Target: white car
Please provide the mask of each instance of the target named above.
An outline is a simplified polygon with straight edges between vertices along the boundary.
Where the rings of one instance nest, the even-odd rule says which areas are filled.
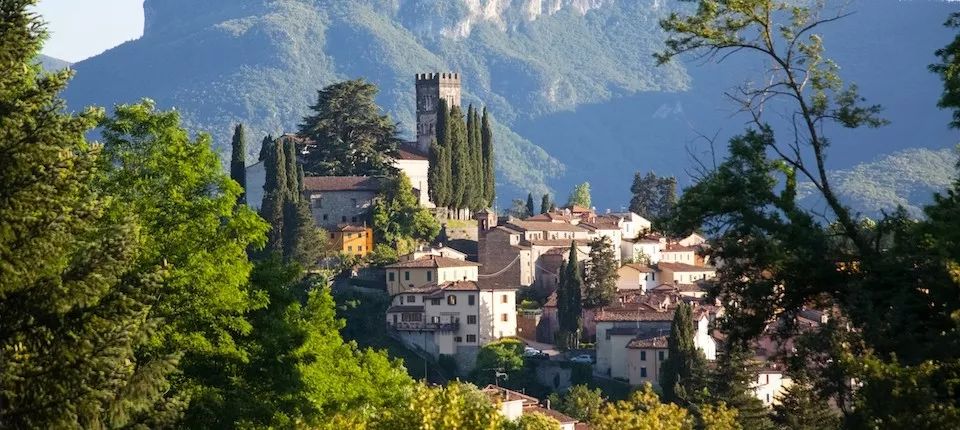
[[[592,357],[588,354],[581,354],[570,359],[571,362],[587,364],[591,364],[594,362],[593,361]]]

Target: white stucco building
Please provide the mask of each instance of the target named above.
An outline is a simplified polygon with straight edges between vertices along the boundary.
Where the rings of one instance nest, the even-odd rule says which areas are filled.
[[[494,340],[516,335],[516,289],[499,289],[481,288],[475,280],[444,282],[406,289],[393,297],[391,304],[386,313],[386,324],[404,342],[437,357],[441,355],[458,355],[467,352],[475,353],[478,348]]]
[[[454,281],[476,281],[478,277],[479,264],[473,262],[431,254],[430,254],[416,259],[399,262],[385,267],[387,291],[389,295],[394,296],[408,290],[419,287],[435,285],[439,283]]]

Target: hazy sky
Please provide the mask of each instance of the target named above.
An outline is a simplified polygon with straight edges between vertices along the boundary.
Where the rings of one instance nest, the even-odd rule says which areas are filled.
[[[36,9],[47,23],[50,36],[43,49],[43,53],[49,56],[73,62],[85,59],[129,40],[139,38],[143,32],[143,0],[40,0]]]

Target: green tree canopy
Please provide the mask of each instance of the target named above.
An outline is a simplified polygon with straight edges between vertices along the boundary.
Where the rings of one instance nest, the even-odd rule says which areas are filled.
[[[532,216],[536,213],[535,210],[534,201],[532,193],[528,193],[525,206],[526,214],[527,217]]]
[[[149,241],[134,209],[115,201],[97,191],[95,181],[100,174],[100,148],[86,142],[84,135],[102,118],[102,111],[89,109],[75,116],[64,112],[65,104],[59,97],[72,72],[42,73],[35,61],[46,33],[36,14],[28,10],[33,1],[0,1],[0,106],[0,166],[0,284],[0,424],[10,428],[84,428],[155,427],[172,425],[183,410],[183,396],[165,397],[180,354],[174,352],[142,355],[162,321],[148,316],[154,296],[160,292],[168,274],[165,265],[141,266],[138,261]]]
[[[373,215],[373,225],[375,238],[378,242],[387,244],[395,248],[402,255],[412,251],[415,244],[433,240],[439,234],[440,226],[429,210],[420,206],[419,202],[414,194],[409,179],[401,172],[394,178],[388,180],[374,202]]]
[[[659,220],[667,217],[676,203],[676,177],[660,177],[650,171],[646,175],[636,172],[630,189],[633,196],[630,202],[629,210],[650,220]]]
[[[606,402],[606,398],[600,389],[591,389],[584,385],[574,385],[561,396],[556,393],[551,394],[549,398],[553,408],[571,417],[584,422],[590,422],[602,409]]]
[[[590,208],[592,203],[590,191],[590,185],[587,181],[583,183],[575,186],[571,192],[568,199],[567,206],[571,206],[575,205]]]
[[[583,307],[590,309],[611,305],[616,298],[619,266],[614,246],[609,237],[601,236],[590,242],[589,260],[586,266],[586,272],[584,277],[585,289],[583,300]]]
[[[310,106],[312,114],[304,118],[299,130],[299,135],[312,140],[313,145],[308,148],[309,152],[304,158],[305,172],[312,176],[332,175],[337,176],[392,176],[395,172],[393,165],[399,140],[396,125],[387,115],[382,114],[382,109],[376,104],[375,97],[378,91],[377,86],[361,79],[333,83],[319,91],[317,104]]]

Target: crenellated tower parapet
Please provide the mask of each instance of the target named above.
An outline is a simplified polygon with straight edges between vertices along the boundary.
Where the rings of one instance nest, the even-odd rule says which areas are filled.
[[[423,153],[428,153],[431,140],[435,137],[438,105],[441,98],[445,100],[450,108],[461,105],[461,79],[459,73],[452,72],[440,73],[419,73],[415,75],[417,118],[417,149]]]

